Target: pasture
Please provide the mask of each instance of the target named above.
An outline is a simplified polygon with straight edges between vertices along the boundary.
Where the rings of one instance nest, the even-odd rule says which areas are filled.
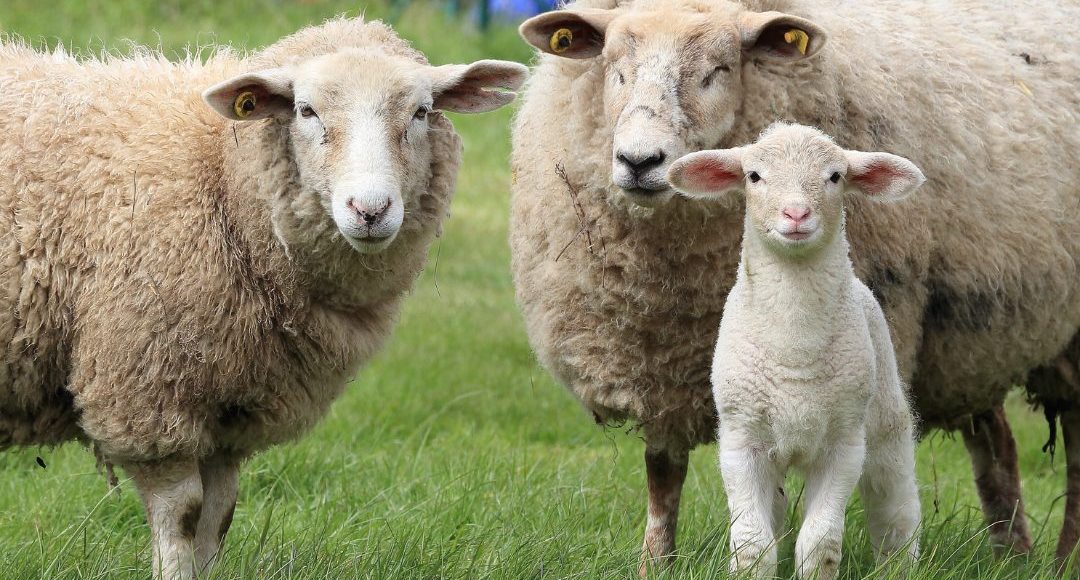
[[[514,301],[507,247],[509,127],[513,112],[508,109],[454,120],[467,148],[452,216],[386,350],[358,376],[324,422],[303,440],[259,455],[243,468],[237,515],[215,578],[625,578],[635,575],[646,508],[641,442],[631,428],[597,428],[575,400],[534,362]],[[0,454],[0,578],[143,578],[149,568],[149,533],[138,497],[122,472],[118,489],[109,490],[90,453],[74,444],[55,449],[14,450]],[[357,15],[357,3],[337,0],[146,1],[140,0],[5,0],[0,6],[0,31],[17,34],[37,45],[61,43],[78,51],[128,50],[130,40],[178,57],[189,46],[221,43],[256,49],[305,25],[342,13]],[[1040,450],[1047,436],[1046,421],[1016,394],[1008,408],[1018,445],[1027,512],[1037,544],[1033,554],[1002,561],[992,557],[961,438],[932,432],[919,444],[918,467],[925,522],[923,555],[910,578],[1052,578],[1052,550],[1060,524],[1065,471],[1062,453],[1054,461]],[[717,578],[726,575],[726,508],[713,447],[695,451],[686,485],[679,528],[680,559],[666,578]],[[506,23],[482,32],[431,5],[413,4],[401,10],[377,3],[364,9],[369,18],[387,18],[436,64],[496,57],[527,62],[532,52]],[[849,508],[842,578],[877,576],[857,499]],[[781,547],[781,571],[791,574],[792,536]],[[800,481],[788,481],[789,497],[799,497]]]

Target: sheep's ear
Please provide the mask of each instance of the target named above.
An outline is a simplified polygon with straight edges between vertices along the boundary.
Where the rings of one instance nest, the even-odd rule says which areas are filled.
[[[923,174],[910,160],[889,153],[877,152],[870,153],[854,151],[845,151],[849,166],[846,177],[849,189],[855,189],[871,199],[878,201],[898,201],[908,196],[926,180]]]
[[[205,102],[219,114],[227,119],[239,121],[248,121],[261,119],[273,116],[286,116],[292,114],[294,108],[293,99],[292,76],[282,69],[271,69],[258,72],[243,74],[218,84],[206,90],[202,96]]]
[[[557,10],[538,15],[527,20],[519,27],[519,33],[531,45],[546,53],[573,59],[591,58],[600,54],[604,45],[606,29],[619,13],[617,10],[589,9]]]
[[[742,187],[744,176],[742,165],[742,148],[702,151],[684,156],[672,163],[669,169],[667,178],[672,187],[689,197],[711,199],[717,198],[730,191],[738,190]]]
[[[519,90],[527,78],[528,70],[524,65],[514,62],[495,60],[483,60],[467,65],[446,65],[432,68],[434,109],[465,113],[476,113],[494,110],[512,102],[516,95],[513,91]]]
[[[813,23],[803,18],[779,12],[770,11],[761,13],[753,12],[743,12],[736,21],[741,36],[743,52],[752,57],[758,57],[773,61],[784,62],[793,62],[814,56],[826,42],[827,35],[823,30]]]

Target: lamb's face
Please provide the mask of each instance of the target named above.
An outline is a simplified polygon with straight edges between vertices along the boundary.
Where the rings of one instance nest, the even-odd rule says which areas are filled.
[[[775,124],[764,132],[756,143],[735,149],[704,151],[685,156],[672,164],[668,178],[673,187],[692,197],[714,198],[739,190],[745,193],[747,235],[753,235],[777,253],[794,256],[812,254],[829,244],[843,230],[845,194],[861,194],[879,201],[899,200],[908,195],[924,181],[922,173],[909,160],[886,153],[867,153],[843,150],[827,136],[816,129],[799,125]]]
[[[429,179],[432,153],[428,136],[430,119],[440,111],[477,112],[492,110],[512,101],[513,93],[485,90],[489,87],[515,90],[523,83],[527,70],[520,64],[497,61],[481,61],[472,65],[428,66],[373,50],[349,49],[318,57],[284,68],[243,75],[208,90],[204,98],[225,117],[243,120],[272,117],[288,125],[291,151],[304,189],[318,195],[328,218],[352,248],[365,253],[380,252],[392,244],[402,226],[411,197],[422,193]]]
[[[604,99],[606,120],[612,132],[612,181],[632,202],[653,206],[671,198],[672,192],[665,178],[670,163],[686,153],[717,145],[731,129],[743,99],[741,67],[754,58],[789,63],[814,55],[824,43],[825,35],[809,21],[776,12],[753,13],[727,2],[703,3],[688,0],[676,9],[671,3],[651,8],[648,3],[637,3],[633,9],[556,11],[530,19],[520,27],[523,37],[543,51],[569,58],[599,57],[606,72]]]
[[[844,215],[843,193],[844,187],[843,179],[848,163],[843,150],[820,132],[806,127],[781,125],[767,132],[754,145],[744,148],[741,161],[744,183],[747,224],[762,241],[779,252],[788,253],[811,252],[829,243],[841,229]]]

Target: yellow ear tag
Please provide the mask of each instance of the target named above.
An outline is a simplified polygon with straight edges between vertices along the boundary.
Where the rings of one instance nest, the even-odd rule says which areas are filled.
[[[256,98],[253,92],[246,91],[239,94],[234,101],[234,111],[237,117],[242,118],[246,118],[254,111],[256,103]]]
[[[784,41],[790,44],[795,44],[801,54],[805,56],[808,47],[809,37],[805,31],[793,28],[784,33]]]
[[[556,53],[562,53],[569,49],[573,40],[573,34],[571,30],[564,28],[562,28],[553,33],[550,39],[549,44],[550,49]]]

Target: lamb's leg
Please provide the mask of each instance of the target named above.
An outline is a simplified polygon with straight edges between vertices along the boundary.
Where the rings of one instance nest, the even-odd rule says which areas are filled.
[[[644,578],[650,566],[668,564],[675,551],[676,528],[682,489],[687,471],[690,450],[684,448],[675,450],[646,447],[645,460],[648,482],[648,513],[643,548],[642,562],[638,573]]]
[[[216,454],[200,462],[199,469],[201,474],[204,492],[201,516],[199,520],[195,540],[195,556],[201,573],[208,573],[221,547],[232,520],[237,498],[239,470],[239,461],[228,454]]]
[[[750,570],[756,578],[770,578],[776,575],[777,562],[776,531],[774,527],[777,517],[775,503],[779,495],[777,490],[783,484],[782,477],[764,452],[754,450],[735,433],[722,433],[719,442],[719,462],[728,502],[731,520],[730,531],[730,547],[732,552],[730,568],[733,573]]]
[[[837,576],[841,555],[846,506],[861,474],[865,452],[865,444],[860,436],[847,438],[808,471],[806,481],[806,511],[796,543],[796,565],[799,578],[833,579]]]
[[[1064,520],[1057,548],[1056,554],[1059,564],[1064,564],[1069,557],[1073,555],[1080,538],[1080,409],[1070,409],[1062,412],[1060,418],[1065,448],[1067,469],[1067,488]],[[1074,569],[1080,562],[1078,561],[1073,564]]]
[[[141,463],[125,465],[143,500],[152,537],[152,556],[153,578],[163,580],[187,580],[195,577],[195,563],[193,549],[197,525],[200,517],[203,492],[198,465],[194,459],[176,458],[150,463]]]
[[[897,434],[881,441],[868,449],[859,488],[867,518],[868,531],[877,557],[883,559],[902,549],[913,559],[918,555],[917,534],[921,519],[921,508],[915,476],[914,443],[911,425]]]
[[[1030,551],[1032,544],[1022,501],[1016,447],[1003,408],[1000,404],[992,410],[972,416],[971,424],[962,428],[963,438],[971,459],[976,486],[989,527],[991,542],[994,549],[999,555],[1007,549],[1021,554]]]

